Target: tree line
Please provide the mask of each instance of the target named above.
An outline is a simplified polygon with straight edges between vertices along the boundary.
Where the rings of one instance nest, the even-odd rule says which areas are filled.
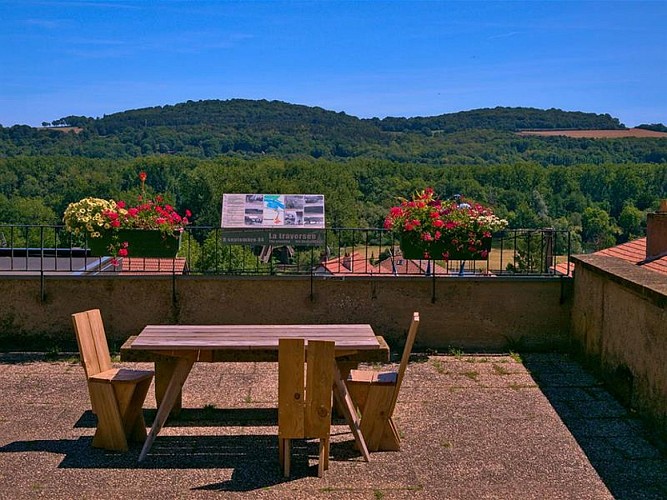
[[[543,166],[533,162],[486,165],[432,165],[365,158],[335,161],[325,159],[264,157],[249,159],[221,156],[211,159],[163,155],[121,160],[58,156],[27,156],[0,159],[0,224],[60,224],[66,205],[88,196],[120,200],[139,195],[138,172],[148,173],[147,186],[150,193],[163,195],[182,212],[187,208],[194,213],[194,224],[219,226],[222,195],[226,193],[316,193],[325,195],[327,225],[333,227],[380,227],[390,207],[417,190],[431,185],[443,199],[459,194],[491,205],[499,216],[507,218],[512,228],[533,228],[550,227],[573,230],[573,252],[601,249],[645,234],[645,213],[657,209],[660,199],[667,198],[667,163],[616,163]]]
[[[364,119],[319,108],[274,101],[233,100],[226,101],[209,100],[125,111],[101,117],[69,116],[50,122],[57,126],[40,129],[24,126],[0,127],[0,157],[47,155],[127,159],[158,154],[200,158],[213,158],[222,155],[248,159],[269,155],[292,159],[305,158],[336,160],[370,158],[401,163],[437,165],[489,165],[520,162],[536,163],[542,166],[617,163],[659,163],[667,161],[667,140],[661,138],[585,139],[562,137],[522,137],[515,133],[521,129],[622,129],[624,125],[611,115],[528,108],[503,108],[483,109],[426,117],[403,118],[395,117]],[[62,126],[76,127],[68,132],[63,132]]]

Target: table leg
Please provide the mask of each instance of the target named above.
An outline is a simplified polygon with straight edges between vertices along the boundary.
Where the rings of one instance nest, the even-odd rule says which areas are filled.
[[[171,359],[163,359],[155,362],[155,394],[157,407],[159,408],[164,398],[168,386],[178,362],[178,358]],[[177,396],[171,411],[170,414],[175,416],[179,414],[182,407],[182,394],[180,391]]]
[[[353,434],[358,448],[366,462],[370,461],[370,455],[363,435],[360,429],[360,422],[348,390],[337,366],[334,373],[334,385],[333,390],[334,394],[334,398],[338,405],[342,410],[344,415]]]
[[[151,447],[154,440],[164,424],[180,392],[195,361],[196,356],[178,358],[162,400],[160,404],[153,424],[145,442],[138,460],[140,462],[144,459]]]
[[[340,373],[340,377],[342,380],[346,380],[351,370],[358,368],[358,362],[354,361],[336,361],[337,366]],[[345,412],[338,400],[339,399],[334,399],[334,406],[333,410],[334,416],[340,417],[341,416],[345,416]]]

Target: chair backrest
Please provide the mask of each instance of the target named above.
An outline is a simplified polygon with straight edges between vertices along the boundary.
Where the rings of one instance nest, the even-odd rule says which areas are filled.
[[[398,396],[400,388],[407,366],[418,329],[420,318],[418,312],[414,312],[412,320],[409,328],[407,337],[397,375],[396,386],[392,397],[389,414],[390,416],[393,412]]]
[[[75,331],[83,367],[87,378],[112,368],[111,360],[103,323],[99,308],[78,313],[72,314],[73,327]]]
[[[335,343],[330,341],[308,341],[306,362],[305,340],[301,339],[279,339],[279,435],[283,438],[307,438],[328,437],[330,432],[332,401],[332,388],[334,380],[335,360]],[[306,373],[304,379],[304,363],[306,363]]]

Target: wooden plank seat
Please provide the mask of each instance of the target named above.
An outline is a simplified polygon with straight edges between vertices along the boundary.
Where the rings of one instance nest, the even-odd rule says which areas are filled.
[[[400,436],[392,418],[401,385],[407,366],[418,328],[419,322],[419,313],[415,312],[410,325],[404,349],[398,370],[394,371],[351,370],[346,381],[346,385],[353,400],[361,415],[360,428],[369,451],[388,450],[395,451],[400,450]]]
[[[146,428],[142,408],[153,377],[153,371],[113,368],[100,311],[96,309],[71,315],[81,358],[81,362],[85,372],[92,409],[98,420],[96,431],[91,446],[112,450],[128,451],[128,441],[144,442],[146,438]]]

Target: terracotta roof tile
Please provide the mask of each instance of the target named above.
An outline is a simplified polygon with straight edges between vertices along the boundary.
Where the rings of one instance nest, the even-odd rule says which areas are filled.
[[[127,257],[122,259],[121,264],[121,271],[124,275],[163,274],[184,274],[187,268],[186,259],[181,257],[173,259],[169,258],[155,258]]]
[[[667,275],[667,254],[649,261],[645,261],[646,257],[646,237],[644,237],[612,247],[604,249],[594,253],[596,255],[600,255],[618,258],[626,261],[632,264],[640,266],[645,269]],[[567,275],[567,264],[559,264],[555,267],[556,271]],[[574,264],[570,264],[570,277],[574,268]]]

